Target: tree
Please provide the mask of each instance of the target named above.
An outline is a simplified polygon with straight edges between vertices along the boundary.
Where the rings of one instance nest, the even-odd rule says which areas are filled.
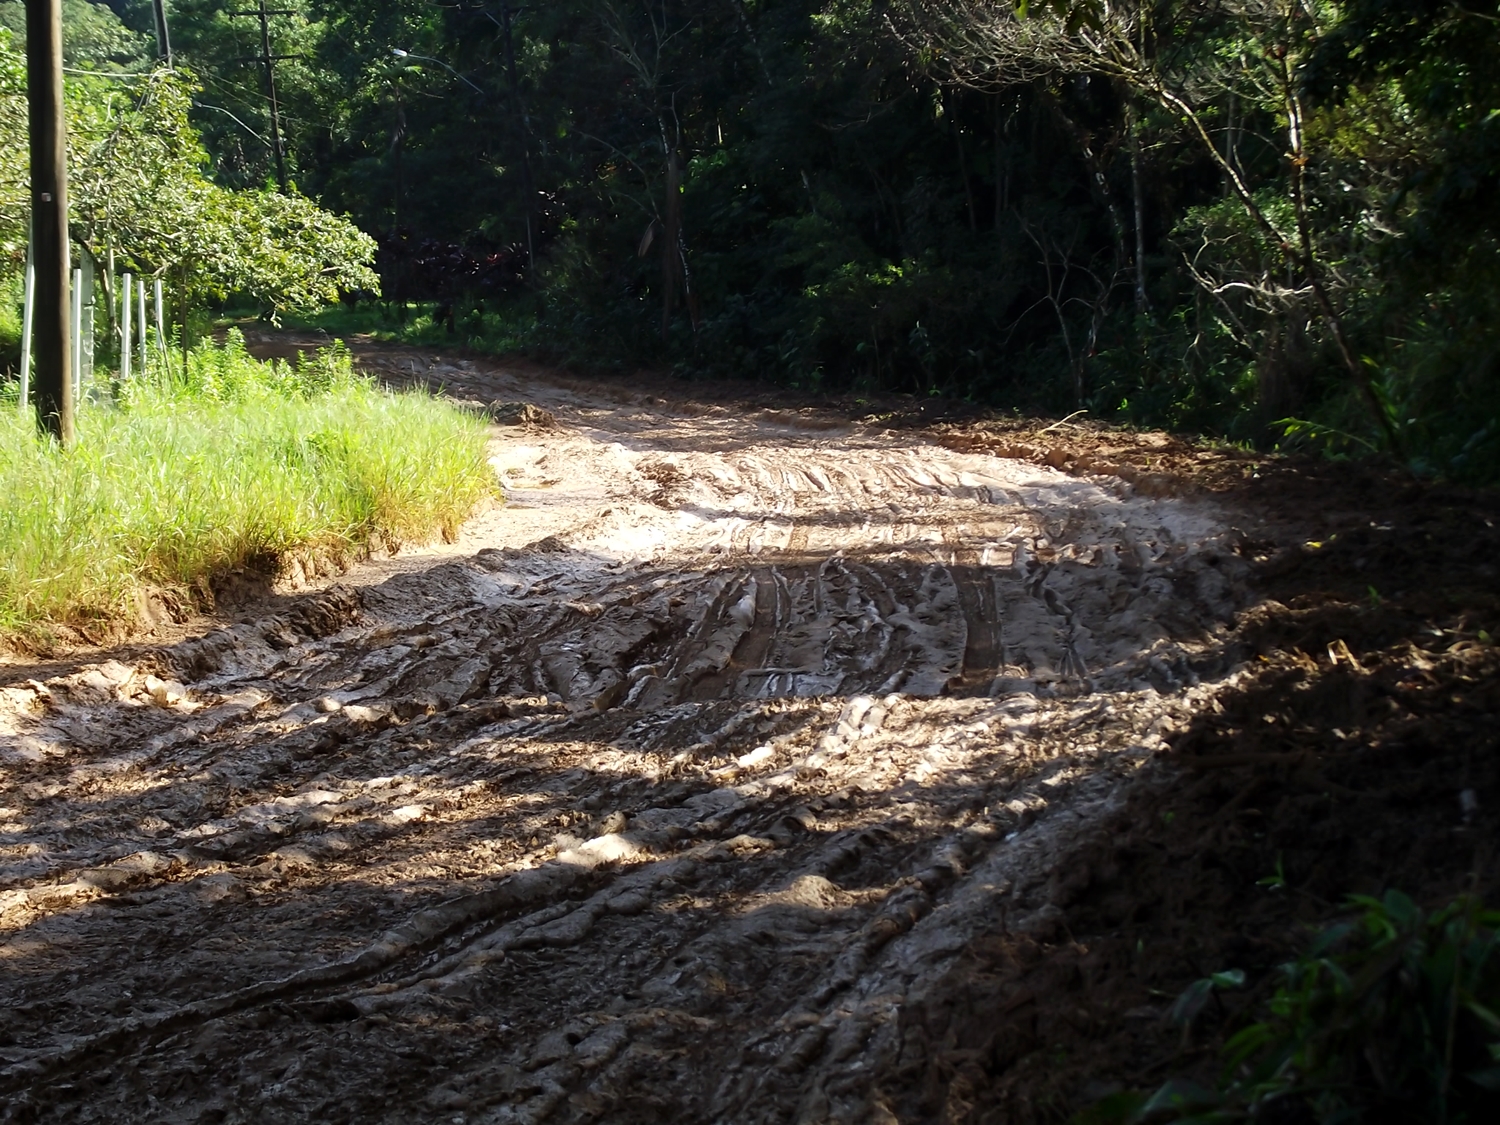
[[[1220,172],[1251,226],[1237,231],[1205,211],[1199,221],[1204,245],[1186,261],[1191,274],[1224,309],[1230,325],[1243,327],[1248,308],[1259,312],[1268,338],[1279,341],[1283,324],[1309,320],[1303,311],[1309,304],[1324,321],[1342,366],[1393,450],[1400,452],[1403,442],[1346,329],[1347,285],[1330,263],[1329,232],[1316,221],[1312,177],[1329,156],[1317,143],[1329,139],[1312,125],[1304,73],[1314,50],[1338,20],[1337,5],[1296,0],[1209,0],[1195,5],[1056,0],[1028,18],[1011,0],[912,0],[900,31],[949,80],[987,87],[1062,74],[1105,75],[1174,116]],[[1247,176],[1233,137],[1215,136],[1218,104],[1229,98],[1253,107],[1276,125],[1284,144],[1284,178],[1279,188]],[[1238,240],[1239,253],[1206,254]]]
[[[553,3],[277,0],[276,44],[288,106],[289,168],[302,191],[401,247],[436,258],[525,260],[529,228],[536,258],[520,300],[509,282],[473,299],[506,318],[505,338],[596,364],[656,363],[699,374],[772,378],[800,385],[952,395],[1037,409],[1073,408],[1262,442],[1285,441],[1289,414],[1326,441],[1404,443],[1443,471],[1499,472],[1500,252],[1488,196],[1500,184],[1493,57],[1500,47],[1496,0],[1031,0],[1022,19],[1013,0],[564,0]],[[173,41],[203,83],[186,111],[213,160],[197,174],[223,187],[262,188],[270,178],[264,103],[244,22],[227,19],[230,0],[176,0]],[[193,253],[204,291],[273,275],[211,245]],[[141,263],[159,270],[171,247],[143,221]],[[130,28],[150,29],[145,0],[110,0]],[[469,315],[467,331],[490,331],[494,320]],[[277,224],[244,218],[252,235]]]
[[[126,26],[110,8],[90,0],[61,0],[64,35],[64,63],[70,67],[106,70],[143,70],[149,63],[152,48],[151,39]],[[25,37],[25,7],[22,0],[0,0],[0,26],[9,29],[17,46],[24,49]]]
[[[374,240],[297,193],[283,196],[268,189],[232,191],[211,182],[204,173],[209,160],[188,120],[191,90],[182,74],[158,69],[137,87],[132,103],[79,86],[73,116],[78,129],[76,171],[76,240],[97,258],[150,277],[176,276],[196,299],[243,294],[269,307],[309,308],[336,299],[341,290],[378,288],[369,264],[374,254]]]
[[[352,224],[297,193],[285,196],[266,190],[229,190],[206,177],[209,158],[188,119],[193,89],[189,75],[162,69],[145,74],[127,87],[94,78],[72,78],[67,85],[70,138],[71,228],[74,241],[101,264],[106,278],[117,270],[130,270],[140,276],[170,278],[184,298],[194,302],[241,293],[269,308],[308,308],[336,299],[342,290],[379,288],[371,269],[375,242]],[[4,32],[0,32],[0,245],[14,264],[24,255],[26,209],[24,166],[15,154],[24,153],[24,67]]]

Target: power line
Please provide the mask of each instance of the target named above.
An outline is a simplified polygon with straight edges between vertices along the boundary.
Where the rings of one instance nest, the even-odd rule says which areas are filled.
[[[238,124],[253,137],[268,147],[272,147],[271,142],[257,132],[232,112],[222,107],[207,103],[200,100],[195,100],[194,104],[200,108],[214,110],[225,115]]]
[[[127,81],[148,79],[152,75],[139,73],[98,71],[64,66],[60,69],[65,73],[78,76],[95,77]]]

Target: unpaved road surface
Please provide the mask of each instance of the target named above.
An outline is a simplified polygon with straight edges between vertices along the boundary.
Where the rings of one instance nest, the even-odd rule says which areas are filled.
[[[203,622],[172,641],[49,664],[0,664],[0,1120],[92,1122],[790,1122],[919,1120],[900,1106],[944,1045],[920,1018],[965,992],[959,959],[987,934],[1062,941],[1063,905],[1087,876],[1068,867],[1069,849],[1111,821],[1145,762],[1237,675],[1221,639],[1251,598],[1240,534],[1209,499],[1143,498],[1120,480],[1081,477],[815,414],[669,405],[647,395],[390,352],[385,374],[432,380],[462,400],[525,400],[552,413],[555,427],[495,426],[492,457],[509,502],[472,520],[458,542],[371,562],[333,580],[306,577],[258,613]]]

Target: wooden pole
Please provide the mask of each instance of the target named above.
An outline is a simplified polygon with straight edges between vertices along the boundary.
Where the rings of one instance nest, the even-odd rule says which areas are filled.
[[[169,29],[163,0],[153,0],[153,11],[158,51],[158,58],[170,69],[173,65],[172,50]]]
[[[269,111],[271,138],[279,188],[282,194],[288,194],[288,182],[285,166],[285,147],[282,136],[279,105],[275,82],[274,65],[278,58],[291,57],[272,55],[269,17],[297,15],[297,11],[293,9],[272,10],[267,8],[265,0],[258,0],[257,9],[226,12],[230,17],[259,17],[262,54],[253,60],[263,63]]]
[[[66,447],[74,438],[74,409],[70,371],[71,346],[68,299],[70,263],[67,211],[66,137],[63,96],[61,0],[26,0],[27,30],[27,79],[30,143],[30,181],[35,254],[34,312],[35,354],[34,400],[40,429]]]
[[[270,118],[270,125],[279,187],[282,194],[287,194],[288,184],[285,166],[284,149],[281,133],[279,108],[274,75],[274,61],[271,50],[268,11],[264,0],[260,0],[258,9]]]

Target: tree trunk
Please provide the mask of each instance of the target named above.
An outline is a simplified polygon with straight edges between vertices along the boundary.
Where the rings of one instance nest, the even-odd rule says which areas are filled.
[[[957,152],[960,174],[964,187],[969,225],[971,232],[978,233],[976,205],[961,131],[958,126],[947,91],[943,90],[942,96],[944,115],[953,138]]]
[[[1104,205],[1109,216],[1114,237],[1115,273],[1117,278],[1124,269],[1129,258],[1126,248],[1125,224],[1116,199],[1110,188],[1105,171],[1094,150],[1091,136],[1085,128],[1068,116],[1058,99],[1049,92],[1043,91],[1043,97],[1056,119],[1074,140],[1084,160],[1094,194]]]
[[[1137,316],[1148,317],[1150,312],[1146,289],[1144,215],[1144,196],[1142,184],[1139,127],[1139,116],[1133,101],[1127,93],[1126,101],[1127,127],[1129,131],[1134,236],[1135,242],[1134,267],[1134,293]]]
[[[676,287],[680,266],[680,170],[676,150],[669,146],[666,157],[666,182],[663,218],[663,235],[661,253],[663,300],[661,332],[664,342],[668,337],[671,319],[676,303]]]

